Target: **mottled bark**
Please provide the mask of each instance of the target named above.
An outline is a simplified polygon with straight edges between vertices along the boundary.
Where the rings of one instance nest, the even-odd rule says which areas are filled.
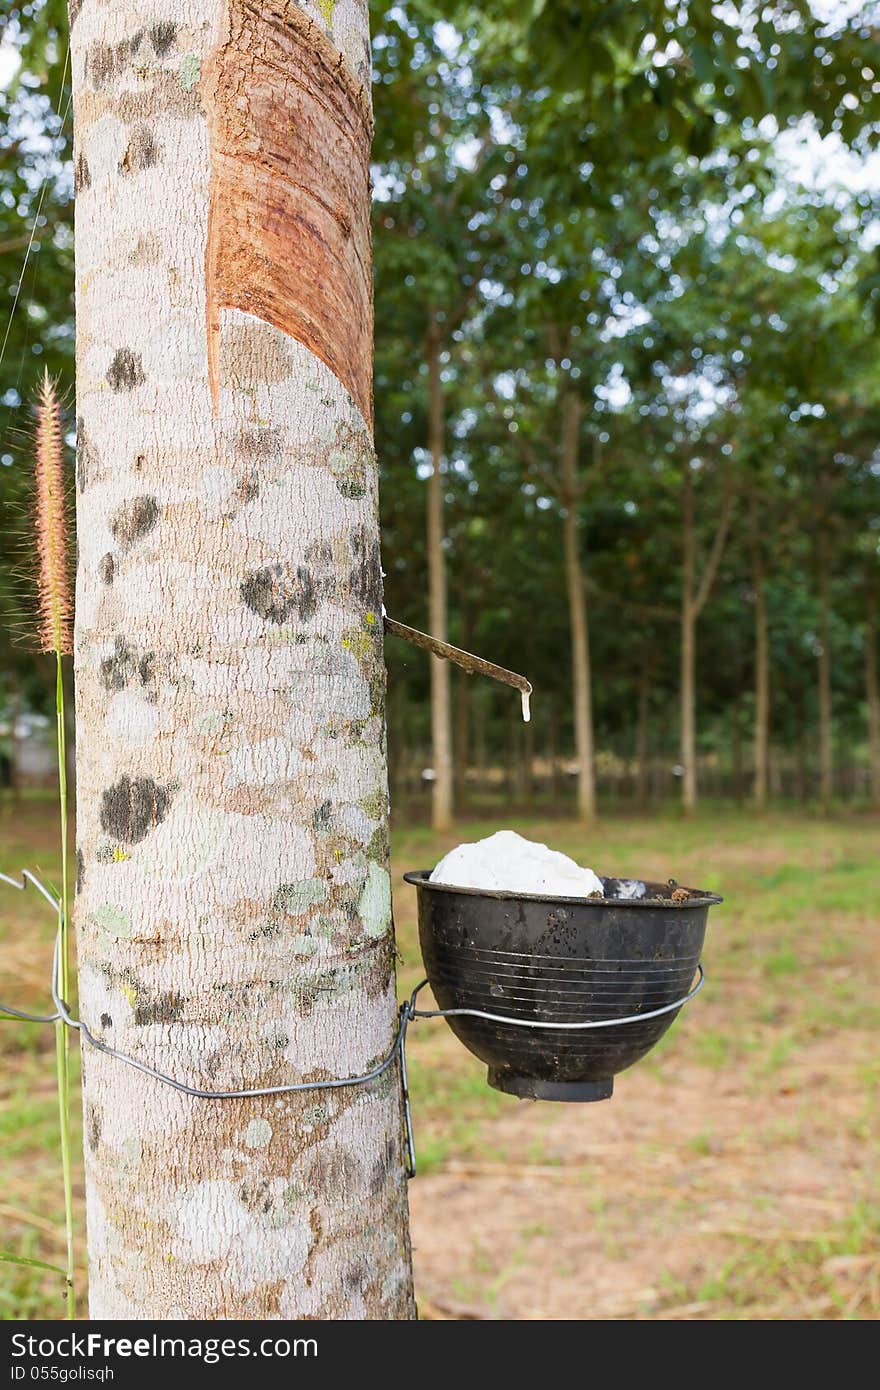
[[[865,634],[865,674],[868,735],[869,774],[870,797],[874,806],[880,806],[880,680],[878,676],[878,653],[877,600],[876,595],[869,596]]]
[[[368,205],[368,34],[364,0],[246,6],[239,0],[83,0],[72,28],[77,206],[78,573],[76,654],[79,797],[77,922],[82,1016],[106,1042],[197,1087],[235,1089],[357,1074],[388,1050],[396,1025],[387,829],[387,782],[376,466],[369,420],[369,344],[363,321],[328,324],[324,293],[353,296],[369,314],[357,268]],[[91,1316],[98,1318],[405,1318],[413,1313],[397,1074],[367,1087],[249,1101],[194,1101],[86,1048],[83,1060]],[[355,257],[331,242],[331,286],[312,283],[316,245],[332,222]],[[296,283],[297,306],[275,300],[268,291]],[[316,170],[334,170],[340,182],[318,188]],[[299,79],[321,63],[318,90]]]
[[[596,802],[591,677],[587,604],[580,550],[578,457],[582,402],[574,392],[568,392],[562,402],[561,471],[561,491],[564,510],[563,523],[564,560],[569,612],[575,735],[575,754],[577,766],[577,811],[580,819],[588,823],[596,818]]]
[[[445,447],[445,428],[440,360],[440,338],[438,325],[433,318],[426,344],[429,385],[429,442],[432,470],[428,483],[427,529],[429,595],[429,626],[431,634],[442,641],[448,641],[447,583],[444,547],[443,500],[443,462]],[[431,714],[433,783],[432,788],[432,823],[435,830],[445,832],[451,827],[453,815],[453,768],[450,669],[447,661],[432,655],[430,659],[431,679]]]

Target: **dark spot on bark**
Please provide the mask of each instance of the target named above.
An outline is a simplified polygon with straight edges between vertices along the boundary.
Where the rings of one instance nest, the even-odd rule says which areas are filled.
[[[259,569],[247,577],[240,586],[241,596],[246,605],[260,617],[280,625],[286,622],[295,611],[301,621],[306,621],[314,615],[317,605],[316,591],[314,581],[309,571],[300,565],[293,570],[279,564],[273,564]]]
[[[159,516],[159,504],[154,496],[140,496],[120,507],[114,514],[110,523],[111,532],[119,544],[125,549],[129,549],[152,530]]]
[[[77,193],[84,189],[88,189],[91,185],[91,181],[90,172],[87,160],[83,153],[79,153],[76,159],[74,169],[74,192]]]
[[[306,1180],[309,1186],[320,1192],[355,1189],[360,1179],[361,1163],[354,1151],[338,1147],[329,1148],[324,1145],[309,1166]]]
[[[177,32],[177,27],[175,23],[167,21],[154,24],[150,30],[150,39],[154,50],[157,56],[162,57],[169,51],[175,40]]]
[[[370,609],[378,613],[381,609],[382,597],[382,578],[379,542],[375,535],[360,527],[353,532],[350,543],[354,563],[349,578],[351,590]]]
[[[366,485],[362,482],[356,479],[348,479],[337,479],[337,488],[341,495],[348,500],[359,500],[366,494]]]
[[[280,431],[273,427],[248,427],[241,430],[235,438],[235,447],[238,452],[248,458],[257,458],[264,462],[280,455],[281,439]]]
[[[115,354],[107,373],[107,381],[114,391],[132,390],[142,385],[146,380],[140,356],[127,348],[120,348]]]
[[[120,172],[124,174],[136,173],[149,168],[156,164],[160,156],[161,150],[148,127],[142,124],[134,127],[129,143],[119,165]]]
[[[115,559],[112,553],[107,552],[101,559],[99,563],[99,575],[102,582],[106,585],[112,585],[115,575]]]
[[[313,830],[320,832],[327,829],[331,823],[332,815],[332,802],[326,799],[315,811],[312,818]]]
[[[260,927],[249,933],[249,940],[272,939],[276,937],[280,934],[280,927],[278,923],[269,921],[263,923]]]
[[[273,1202],[270,1184],[267,1179],[257,1179],[243,1183],[239,1190],[240,1201],[245,1208],[253,1212],[267,1214],[272,1210]]]
[[[240,480],[238,487],[238,495],[240,500],[245,504],[250,502],[259,496],[259,482],[256,476],[247,475]]]
[[[390,849],[389,835],[387,825],[383,823],[373,833],[366,851],[367,859],[383,867],[387,865]]]
[[[184,1001],[172,992],[160,994],[149,1000],[141,998],[137,1000],[134,1011],[134,1024],[139,1025],[147,1025],[157,1023],[170,1023],[176,1021],[180,1016]]]
[[[151,651],[139,655],[135,649],[129,645],[122,636],[116,636],[113,654],[102,661],[100,667],[100,677],[105,689],[111,692],[119,692],[137,678],[146,690],[155,682],[155,653]]]
[[[78,416],[76,435],[76,467],[77,485],[80,492],[84,491],[93,480],[96,473],[99,460],[96,450],[88,438],[83,418]]]
[[[370,1180],[370,1189],[373,1195],[378,1195],[381,1191],[394,1164],[396,1155],[396,1146],[394,1140],[390,1137],[386,1139],[383,1152],[379,1159],[374,1163]]]
[[[113,76],[115,71],[114,50],[112,46],[99,41],[93,44],[89,49],[86,56],[85,71],[86,78],[96,89],[100,87]]]
[[[142,45],[145,35],[144,30],[138,30],[129,38],[115,45],[111,45],[101,42],[94,43],[87,51],[85,69],[86,77],[97,90],[111,81],[122,72]]]
[[[351,1292],[362,1292],[369,1281],[369,1267],[365,1261],[361,1259],[354,1262],[344,1276],[344,1282],[347,1290]]]
[[[370,692],[371,713],[376,714],[382,713],[385,707],[386,679],[384,662],[371,675],[369,684]]]
[[[80,12],[82,6],[83,0],[68,0],[69,25],[72,27],[76,20]]]
[[[112,1016],[107,1013],[102,1013],[100,1017],[100,1023],[102,1028],[111,1028],[113,1024]]]
[[[141,455],[138,455],[135,460],[134,465],[134,471],[141,472],[146,462],[145,456]]]
[[[76,893],[80,893],[84,887],[85,879],[85,863],[82,850],[78,849],[76,853],[76,874],[75,889]]]
[[[123,843],[136,844],[143,840],[166,816],[171,800],[171,794],[168,789],[160,786],[151,778],[134,778],[124,775],[117,783],[103,792],[100,813],[100,822],[103,830]]]
[[[116,636],[113,655],[102,660],[100,667],[100,679],[105,689],[112,692],[122,691],[135,674],[138,666],[136,651],[127,644],[123,637]]]
[[[88,1110],[87,1127],[87,1132],[89,1147],[93,1153],[97,1151],[100,1141],[102,1126],[100,1111],[94,1106],[90,1105]]]

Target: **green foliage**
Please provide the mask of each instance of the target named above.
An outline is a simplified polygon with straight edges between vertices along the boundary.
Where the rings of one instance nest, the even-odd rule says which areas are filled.
[[[755,525],[768,584],[774,743],[811,768],[816,716],[817,536],[830,542],[833,674],[839,745],[863,756],[864,610],[876,582],[880,507],[874,449],[879,424],[875,328],[880,308],[880,251],[875,244],[876,197],[845,188],[801,188],[779,159],[779,131],[805,124],[862,154],[876,148],[880,119],[880,36],[865,11],[823,21],[804,0],[755,7],[653,0],[412,0],[390,7],[374,3],[376,398],[388,611],[421,627],[427,622],[424,502],[428,436],[426,350],[429,333],[439,342],[447,431],[445,480],[451,635],[534,678],[537,747],[571,745],[566,593],[560,564],[559,401],[573,391],[582,399],[579,508],[590,613],[598,745],[605,760],[632,759],[637,706],[646,695],[651,749],[669,767],[675,759],[682,485],[690,469],[695,489],[698,562],[704,563],[728,489],[738,497],[733,532],[700,626],[699,705],[702,752],[717,763],[750,737]],[[0,373],[0,682],[0,708],[20,689],[30,704],[45,681],[45,668],[8,641],[28,608],[17,560],[25,520],[23,446],[29,394],[42,366],[72,382],[72,186],[65,0],[31,0],[7,6],[4,38],[21,56],[12,83],[0,92],[0,339],[10,329]],[[391,721],[411,749],[428,749],[427,663],[389,641]],[[491,757],[508,756],[507,696],[470,682],[472,743],[479,723]]]

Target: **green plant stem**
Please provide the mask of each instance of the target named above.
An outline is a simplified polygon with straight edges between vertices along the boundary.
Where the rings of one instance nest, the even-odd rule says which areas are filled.
[[[69,899],[65,703],[63,682],[62,655],[57,651],[56,700],[57,743],[62,876],[59,927],[60,932],[56,985],[60,998],[68,1003],[70,996]],[[69,1109],[70,1081],[69,1035],[66,1025],[60,1020],[55,1024],[60,1133],[65,1213],[67,1265],[66,1274],[66,1315],[68,1319],[75,1319],[72,1174]]]

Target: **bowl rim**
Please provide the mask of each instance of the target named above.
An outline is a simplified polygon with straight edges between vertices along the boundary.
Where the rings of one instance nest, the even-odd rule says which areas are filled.
[[[571,904],[594,909],[604,909],[610,906],[629,909],[660,908],[679,911],[716,905],[725,901],[721,896],[704,890],[690,888],[686,885],[680,885],[690,896],[680,902],[674,902],[668,897],[617,898],[547,895],[513,891],[470,888],[430,881],[431,868],[405,872],[402,877],[406,883],[434,892],[451,893],[503,901],[525,901],[542,903],[550,907],[560,904]],[[618,878],[613,875],[598,876],[606,882],[610,877],[621,883],[642,882],[649,887],[657,888],[663,886],[651,880]]]

